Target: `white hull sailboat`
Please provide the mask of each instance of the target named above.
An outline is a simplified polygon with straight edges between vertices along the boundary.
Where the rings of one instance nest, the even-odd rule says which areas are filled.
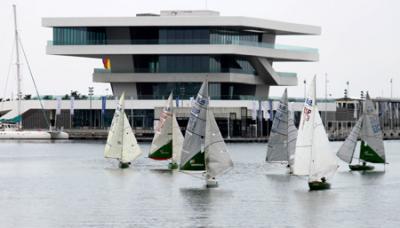
[[[375,166],[367,165],[367,162],[374,163],[379,163],[386,164],[386,159],[384,146],[383,141],[383,134],[380,126],[378,113],[375,111],[374,105],[369,96],[368,93],[363,108],[363,113],[358,121],[347,138],[338,151],[337,155],[340,159],[349,164],[349,168],[354,171],[364,171],[373,170]],[[363,164],[352,164],[357,143],[359,136],[361,139],[361,143],[359,157],[359,163]]]
[[[330,183],[327,181],[331,178],[338,168],[336,159],[330,147],[328,138],[324,126],[322,122],[316,102],[316,79],[315,76],[309,88],[308,94],[302,112],[299,126],[294,159],[293,171],[293,175],[308,176],[308,182],[310,190],[322,190],[330,188]]]
[[[206,125],[204,153],[205,153],[206,177],[206,187],[217,187],[218,183],[216,177],[221,175],[229,170],[233,167],[233,163],[230,157],[225,143],[223,139],[219,129],[212,111],[208,110],[207,109]]]
[[[20,42],[18,29],[17,24],[16,5],[13,5],[14,20],[15,30],[15,41],[16,59],[17,93],[17,116],[10,119],[0,119],[0,139],[68,139],[69,137],[68,133],[60,131],[55,131],[51,129],[49,131],[41,130],[23,130],[22,122],[21,105],[22,98],[21,81],[22,76],[20,66],[21,66],[20,57]],[[45,115],[46,122],[49,123]]]
[[[124,111],[124,92],[120,99],[116,110],[115,111],[114,115],[108,136],[107,141],[104,152],[104,157],[119,160],[119,168],[127,168],[130,166],[131,162],[138,158],[142,153],[128,120],[126,115]]]
[[[149,158],[156,160],[166,160],[171,159],[169,166],[170,169],[178,169],[178,161],[180,157],[180,154],[183,141],[183,137],[176,119],[176,117],[172,110],[173,108],[172,93],[171,93],[163,110],[160,116],[160,120],[155,128],[154,137],[151,145],[149,154]]]
[[[217,187],[218,183],[216,177],[222,174],[234,166],[227,151],[226,146],[214,118],[212,112],[208,110],[209,99],[208,96],[208,83],[204,81],[197,95],[195,102],[192,107],[188,124],[186,130],[185,137],[183,143],[180,164],[180,170],[184,172],[200,172],[204,174],[207,187]],[[204,150],[201,148],[204,143]]]
[[[270,135],[268,143],[268,147],[267,151],[266,162],[271,163],[278,163],[287,164],[288,169],[290,174],[292,173],[292,169],[297,135],[297,130],[295,126],[291,110],[289,110],[288,103],[287,89],[285,89],[274,117]]]

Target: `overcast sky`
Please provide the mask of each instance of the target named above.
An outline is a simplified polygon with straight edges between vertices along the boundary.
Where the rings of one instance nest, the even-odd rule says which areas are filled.
[[[299,86],[289,88],[289,96],[303,96],[303,79],[310,80],[315,73],[318,81],[317,95],[322,98],[325,93],[324,79],[327,72],[328,77],[328,93],[336,97],[343,96],[343,92],[346,87],[346,81],[350,82],[350,96],[359,97],[360,90],[368,90],[373,97],[379,96],[390,97],[390,78],[393,78],[393,97],[400,97],[400,1],[396,0],[250,0],[244,1],[228,0],[208,0],[208,9],[219,11],[224,16],[246,16],[322,26],[322,36],[302,36],[278,37],[277,43],[319,48],[320,61],[315,63],[285,63],[273,64],[277,71],[298,72]],[[16,2],[22,42],[25,48],[41,94],[64,94],[73,89],[87,94],[87,86],[95,86],[95,94],[104,94],[109,85],[92,82],[93,68],[102,67],[101,60],[45,55],[45,47],[47,40],[52,40],[52,30],[41,26],[41,17],[70,17],[133,16],[137,13],[149,12],[157,13],[161,10],[179,9],[184,10],[205,9],[205,1],[196,0],[66,0],[0,0],[0,28],[2,29],[0,37],[0,97],[3,97],[7,73],[9,68],[13,42],[13,23],[12,4]],[[33,93],[33,86],[25,66],[24,70],[23,89],[26,94]],[[10,96],[15,87],[15,70],[13,69],[7,86],[6,97]],[[270,96],[280,96],[284,87],[272,87]]]

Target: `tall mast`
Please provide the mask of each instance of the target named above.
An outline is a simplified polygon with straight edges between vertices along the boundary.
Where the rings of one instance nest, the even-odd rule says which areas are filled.
[[[22,94],[21,89],[21,72],[20,68],[19,49],[19,36],[17,26],[16,6],[17,5],[13,4],[14,19],[15,31],[15,38],[16,52],[16,56],[17,76],[17,100],[18,98],[17,105],[17,111],[19,120],[17,125],[20,130],[22,127],[21,105]]]

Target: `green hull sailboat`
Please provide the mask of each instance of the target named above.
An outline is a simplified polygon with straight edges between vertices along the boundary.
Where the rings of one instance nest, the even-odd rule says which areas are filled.
[[[221,175],[233,167],[233,163],[228,153],[227,148],[221,134],[213,114],[208,108],[209,99],[208,98],[208,87],[207,82],[204,82],[200,89],[190,114],[190,118],[187,126],[181,157],[180,170],[187,172],[199,171],[204,174],[206,182],[206,187],[217,187],[218,183],[216,177]],[[202,146],[204,143],[204,150],[202,150]]]
[[[378,114],[376,112],[373,103],[370,98],[368,94],[367,94],[362,115],[341,147],[337,153],[337,155],[340,159],[349,164],[350,170],[355,171],[369,171],[374,169],[374,166],[368,164],[367,162],[372,163],[377,163],[386,164],[385,152],[383,142],[383,134],[380,126]],[[359,157],[359,164],[351,164],[353,160],[357,141],[360,136],[361,142]]]
[[[173,106],[173,94],[171,93],[169,97],[163,110],[160,115],[160,119],[155,129],[154,136],[150,149],[149,158],[156,160],[165,160],[172,159],[168,166],[169,169],[178,169],[178,162],[182,146],[183,137],[176,119],[176,117],[172,110]]]

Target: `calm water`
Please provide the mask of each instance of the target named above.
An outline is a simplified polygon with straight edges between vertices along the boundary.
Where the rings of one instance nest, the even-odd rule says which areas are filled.
[[[205,189],[203,180],[182,173],[166,171],[167,162],[155,162],[143,156],[135,162],[132,168],[125,170],[118,169],[115,163],[103,159],[104,142],[85,142],[81,141],[48,143],[44,142],[22,142],[2,141],[0,147],[0,227],[400,227],[400,141],[386,141],[387,158],[390,163],[386,168],[386,172],[375,172],[366,174],[348,172],[347,166],[343,164],[332,181],[332,190],[320,192],[309,192],[306,179],[285,175],[285,168],[263,164],[266,144],[228,144],[235,165],[234,169],[220,179],[220,187],[215,189]],[[143,144],[142,148],[146,155],[149,144]],[[341,143],[332,143],[333,148],[337,149]],[[383,170],[383,166],[376,165],[377,171]]]

